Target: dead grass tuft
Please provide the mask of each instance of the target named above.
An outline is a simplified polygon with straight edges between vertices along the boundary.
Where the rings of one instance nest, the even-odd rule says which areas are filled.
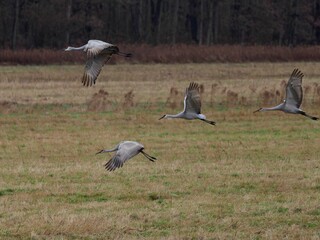
[[[108,111],[112,109],[112,104],[110,100],[108,100],[108,96],[109,96],[108,92],[102,89],[100,89],[98,93],[94,93],[91,99],[89,100],[88,105],[88,111],[99,112],[104,111]]]
[[[248,106],[249,104],[247,97],[243,96],[241,96],[239,103],[239,104],[244,106]]]
[[[7,101],[1,101],[0,104],[0,113],[5,114],[16,112],[17,110],[18,105],[17,102]]]
[[[320,86],[317,86],[315,90],[316,94],[316,99],[315,103],[318,104],[320,103]]]
[[[181,95],[177,88],[173,87],[171,87],[170,91],[168,99],[167,97],[166,106],[173,109],[177,108],[180,104],[181,100]]]
[[[231,90],[228,90],[227,93],[227,105],[230,106],[237,105],[238,103],[238,93],[235,92]]]
[[[220,93],[223,94],[225,94],[227,90],[227,87],[223,87]]]
[[[219,85],[218,83],[215,83],[211,84],[211,88],[210,99],[210,103],[212,107],[215,103],[215,97],[217,96],[215,96],[218,91]]]
[[[312,87],[309,85],[305,85],[304,87],[303,85],[303,90],[304,96],[309,96],[310,95],[312,91]]]
[[[200,94],[203,94],[205,92],[205,88],[203,84],[200,84],[199,86],[199,90]]]
[[[127,108],[129,107],[133,107],[134,105],[134,99],[133,101],[134,97],[133,90],[131,90],[125,94],[124,97],[123,107]]]
[[[279,93],[280,91],[279,97],[281,101],[285,98],[286,94],[286,90],[287,82],[284,80],[282,80],[280,84],[280,86]]]
[[[260,98],[262,103],[264,104],[262,105],[270,105],[274,103],[275,101],[275,93],[274,93],[271,91],[267,90],[263,90],[260,94]]]
[[[283,90],[284,89],[286,88],[287,82],[284,80],[282,80],[280,84],[280,86]]]
[[[251,84],[250,83],[249,88],[251,92],[252,93],[256,93],[257,89],[257,86],[253,84]]]

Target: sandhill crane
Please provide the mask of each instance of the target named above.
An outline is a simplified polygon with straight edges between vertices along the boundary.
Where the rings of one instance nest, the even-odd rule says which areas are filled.
[[[201,101],[200,97],[199,86],[197,83],[191,82],[189,86],[186,90],[184,101],[184,110],[181,112],[175,115],[171,115],[167,114],[162,116],[159,120],[165,118],[163,119],[170,118],[183,118],[188,120],[199,119],[203,121],[212,125],[215,125],[215,123],[216,122],[207,120],[205,115],[201,114]]]
[[[117,167],[118,168],[122,167],[125,162],[140,153],[141,153],[148,159],[153,162],[157,159],[156,158],[149,155],[143,151],[145,147],[141,144],[137,142],[133,141],[123,141],[118,144],[115,148],[111,149],[104,149],[96,153],[97,154],[103,153],[106,152],[112,152],[117,151],[115,155],[105,164],[105,168],[110,171],[114,171]]]
[[[272,111],[277,110],[282,111],[286,113],[296,114],[300,114],[305,116],[313,120],[318,120],[318,118],[313,116],[311,116],[306,113],[300,109],[300,106],[302,102],[303,97],[303,93],[301,85],[302,83],[303,74],[300,70],[296,69],[294,69],[288,81],[286,88],[286,97],[284,101],[280,104],[274,107],[268,108],[261,108],[253,112],[257,112]]]
[[[82,80],[83,86],[92,86],[92,84],[95,84],[97,78],[104,64],[111,58],[112,54],[115,54],[126,57],[130,57],[133,55],[130,53],[126,53],[120,52],[118,47],[115,45],[98,40],[89,40],[88,43],[80,47],[72,47],[70,46],[65,49],[65,51],[71,51],[82,50],[87,52],[87,59]]]

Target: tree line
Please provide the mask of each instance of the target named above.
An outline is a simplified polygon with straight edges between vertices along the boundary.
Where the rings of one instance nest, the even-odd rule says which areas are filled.
[[[76,45],[85,43],[88,39],[99,39],[115,43],[136,43],[156,45],[163,44],[174,44],[179,43],[205,45],[222,44],[267,45],[293,46],[300,45],[314,45],[320,43],[320,0],[298,1],[294,0],[156,0],[0,0],[0,47],[6,49],[58,48],[62,48],[70,44]]]

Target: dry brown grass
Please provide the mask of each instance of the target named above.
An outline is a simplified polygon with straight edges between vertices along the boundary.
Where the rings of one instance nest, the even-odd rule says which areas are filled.
[[[196,81],[203,85],[203,92],[202,97],[204,102],[219,105],[226,103],[230,105],[237,104],[228,101],[228,95],[238,95],[238,100],[246,97],[248,104],[255,106],[259,104],[280,102],[284,95],[284,88],[289,75],[295,67],[299,67],[305,74],[303,86],[309,90],[305,92],[303,105],[318,104],[320,97],[320,89],[318,81],[319,74],[316,69],[320,66],[316,63],[302,63],[283,63],[279,64],[267,63],[225,64],[186,64],[170,65],[164,64],[148,65],[132,64],[109,65],[104,67],[94,87],[88,88],[81,86],[81,79],[83,66],[53,65],[44,67],[38,66],[23,66],[17,67],[7,66],[1,67],[0,92],[2,97],[1,101],[28,105],[37,104],[68,104],[83,110],[87,109],[87,105],[96,93],[103,91],[108,92],[108,100],[115,104],[120,104],[124,102],[124,95],[132,90],[136,103],[147,103],[152,105],[166,101],[175,103],[173,107],[181,107],[183,96],[186,88],[191,81]]]
[[[108,92],[103,90],[104,89],[100,89],[97,93],[94,93],[92,97],[88,102],[88,111],[94,111],[99,112],[108,111],[112,110],[112,103],[108,98],[109,93]]]
[[[86,88],[81,85],[81,66],[11,67],[1,67],[0,88],[0,100],[3,104],[0,117],[0,239],[319,239],[320,193],[319,162],[320,150],[319,123],[303,117],[279,113],[251,114],[263,102],[259,97],[262,91],[281,90],[281,80],[287,80],[293,68],[298,66],[305,73],[304,86],[310,86],[311,90],[303,106],[306,111],[319,116],[319,107],[314,103],[320,78],[318,63],[291,63],[283,64],[261,63],[244,64],[131,65],[113,65],[105,67],[95,87]],[[157,120],[162,114],[180,111],[183,98],[174,110],[164,106],[173,87],[182,95],[191,80],[203,85],[203,113],[218,123],[216,127],[197,121],[169,120]],[[147,152],[159,158],[156,163],[152,163],[141,156],[129,161],[123,168],[111,173],[106,172],[103,165],[112,155],[95,156],[95,152],[103,148],[112,146],[125,139],[141,141],[145,146]],[[88,111],[88,102],[100,94],[113,104],[112,110],[102,111]],[[125,94],[132,92],[134,96],[134,107],[121,108]],[[231,91],[238,94],[238,102],[226,101]],[[240,105],[241,98],[246,98],[247,106]]]
[[[118,44],[122,51],[131,52],[134,56],[130,59],[125,59],[121,57],[113,57],[109,64],[117,62],[142,63],[188,63],[229,62],[235,63],[246,62],[261,62],[270,61],[274,62],[307,61],[320,61],[320,55],[319,46],[299,46],[295,47],[265,46],[222,45],[203,46],[179,44],[175,45],[161,45],[155,46],[144,44]],[[77,63],[83,63],[86,57],[80,52],[64,52],[62,48],[57,50],[49,49],[34,49],[32,50],[18,50],[20,51],[4,50],[0,50],[0,64],[4,65],[7,64],[54,64]]]
[[[134,95],[133,90],[128,91],[130,92],[125,93],[124,97],[124,101],[122,105],[123,108],[127,108],[132,107],[135,105],[134,102]]]
[[[85,55],[80,52],[72,52],[72,54],[64,52],[63,48],[59,50],[46,49],[42,49],[24,50],[14,51],[7,49],[0,51],[0,62],[2,65],[11,64],[27,65],[36,64],[53,64],[76,63],[85,62]]]

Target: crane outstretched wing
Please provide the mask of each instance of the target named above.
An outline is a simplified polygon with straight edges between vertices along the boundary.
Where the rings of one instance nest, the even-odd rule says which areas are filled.
[[[201,101],[199,89],[199,85],[197,83],[191,82],[189,86],[186,90],[186,92],[184,102],[184,111],[187,112],[193,112],[197,114],[200,114],[201,112]]]
[[[87,52],[87,57],[90,58],[98,55],[103,52],[107,49],[113,50],[115,48],[119,51],[118,47],[115,46],[115,45],[98,40],[89,40],[87,46],[88,47],[84,50]]]
[[[286,104],[292,105],[298,108],[299,108],[302,102],[303,96],[303,92],[301,84],[302,84],[303,73],[299,70],[298,69],[294,69],[288,81],[286,88],[286,98],[285,100]]]
[[[105,63],[107,63],[110,59],[112,55],[111,53],[102,53],[94,57],[92,57],[87,59],[85,67],[84,72],[82,79],[82,82],[84,86],[91,86],[94,84],[95,84],[97,78],[101,71],[101,70]]]
[[[125,162],[129,159],[127,154],[123,153],[125,152],[117,151],[117,153],[105,164],[105,168],[110,171],[114,171],[117,168],[121,168]]]
[[[127,161],[139,153],[140,153],[141,150],[143,150],[143,145],[140,144],[136,142],[129,141],[125,141],[125,142],[120,143],[119,148],[115,155],[105,164],[105,168],[110,171],[114,171],[117,168],[121,168],[126,161]]]

